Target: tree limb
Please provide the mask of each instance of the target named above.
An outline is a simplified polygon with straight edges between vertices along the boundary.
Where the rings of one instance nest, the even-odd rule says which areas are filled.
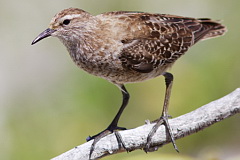
[[[172,129],[175,139],[178,139],[197,132],[213,124],[238,113],[240,113],[240,87],[231,93],[221,98],[203,106],[191,112],[173,119],[169,119],[169,123]],[[143,148],[146,142],[147,137],[154,124],[148,123],[144,125],[136,128],[123,131],[119,132],[126,146],[130,151]],[[101,139],[97,144],[91,158],[96,159],[109,155],[126,151],[122,148],[123,147],[119,148],[116,138],[114,134],[111,134]],[[76,147],[52,159],[53,160],[85,160],[89,159],[89,153],[91,145],[93,141],[90,141]],[[152,139],[152,151],[154,151],[165,144],[170,143],[170,139],[166,134],[164,126],[160,126],[156,133]]]

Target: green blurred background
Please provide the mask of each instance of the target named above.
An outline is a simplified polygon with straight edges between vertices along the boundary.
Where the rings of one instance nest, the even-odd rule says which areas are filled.
[[[0,17],[1,21],[0,30],[0,46],[1,50],[0,59],[0,160],[40,160],[52,158],[76,146],[85,142],[85,138],[89,135],[93,135],[104,129],[110,122],[116,113],[121,103],[121,94],[115,86],[104,80],[90,75],[77,68],[70,58],[64,46],[55,38],[49,38],[33,46],[30,45],[32,40],[41,32],[48,27],[48,23],[55,14],[65,8],[74,7],[81,8],[95,15],[103,12],[119,10],[144,11],[155,13],[166,13],[194,17],[209,17],[220,21],[228,27],[228,33],[222,37],[201,42],[190,49],[187,54],[176,63],[170,71],[175,77],[170,106],[170,114],[174,117],[184,114],[225,95],[239,87],[240,75],[240,0],[203,0],[199,1],[185,0],[98,0],[50,0],[33,1],[27,0],[13,1],[1,0],[0,5]],[[140,150],[129,153],[123,153],[104,158],[108,160],[141,160],[172,159],[176,160],[185,159],[232,160],[240,159],[240,116],[236,115],[193,135],[177,140],[177,144],[180,150],[180,154],[176,153],[171,145],[167,145],[153,153],[146,154]],[[154,120],[160,116],[165,87],[163,76],[146,82],[126,85],[131,95],[130,103],[121,117],[119,125],[132,128],[143,124],[146,119]]]

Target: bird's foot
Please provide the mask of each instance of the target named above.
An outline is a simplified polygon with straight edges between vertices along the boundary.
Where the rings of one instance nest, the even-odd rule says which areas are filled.
[[[99,140],[108,135],[112,133],[115,133],[115,135],[117,139],[119,147],[121,147],[122,146],[125,150],[126,148],[124,144],[121,136],[117,131],[120,130],[126,130],[126,128],[122,127],[120,127],[116,126],[116,127],[109,126],[108,128],[97,134],[93,136],[90,136],[86,138],[87,141],[94,140],[91,146],[89,155],[89,159],[91,159],[91,156],[94,150],[96,144]]]
[[[179,151],[176,145],[174,137],[172,133],[172,131],[168,122],[168,118],[172,116],[161,116],[160,118],[150,123],[156,123],[153,127],[149,134],[148,135],[146,144],[144,148],[143,148],[146,153],[152,151],[151,146],[150,148],[152,138],[155,133],[159,127],[159,126],[163,124],[164,125],[165,125],[166,130],[170,138],[175,150],[178,152],[179,152]]]

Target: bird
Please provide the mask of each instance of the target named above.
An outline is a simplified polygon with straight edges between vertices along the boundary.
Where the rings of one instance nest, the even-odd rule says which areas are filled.
[[[128,103],[130,96],[124,84],[141,82],[164,75],[166,87],[162,113],[155,123],[147,138],[144,149],[146,153],[150,150],[152,137],[155,133],[160,125],[164,125],[174,147],[178,151],[172,131],[168,121],[170,117],[168,113],[169,102],[173,81],[173,75],[167,71],[174,63],[178,59],[187,52],[190,47],[200,41],[223,35],[228,29],[218,21],[207,18],[195,18],[179,16],[168,14],[157,14],[145,12],[123,11],[118,11],[106,12],[95,16],[86,11],[76,8],[69,8],[61,11],[53,17],[48,28],[41,33],[32,41],[32,45],[47,37],[57,37],[65,46],[75,64],[81,69],[95,76],[105,79],[119,88],[122,94],[122,103],[116,115],[106,129],[95,135],[87,137],[87,141],[94,140],[91,146],[89,160],[96,144],[101,138],[111,133],[118,133],[119,130],[126,130],[126,127],[118,127],[118,122],[121,115]],[[120,137],[116,136],[119,143],[124,144]]]

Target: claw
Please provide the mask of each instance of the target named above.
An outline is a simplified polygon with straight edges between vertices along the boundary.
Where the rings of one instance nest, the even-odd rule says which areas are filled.
[[[179,152],[179,151],[175,142],[175,140],[170,127],[168,121],[168,117],[170,116],[161,116],[160,118],[153,127],[149,134],[148,135],[146,144],[144,148],[143,148],[146,153],[149,152],[153,151],[152,150],[150,146],[151,145],[151,141],[153,136],[156,132],[160,125],[164,124],[166,128],[166,130],[170,138],[175,150],[178,152]],[[153,150],[155,151],[156,149],[154,148]]]
[[[126,128],[122,127],[117,127],[119,126],[109,129],[110,128],[108,128],[101,132],[93,136],[88,136],[86,139],[87,141],[94,140],[91,146],[89,155],[89,159],[91,159],[92,154],[95,148],[96,143],[101,139],[106,136],[112,133],[115,133],[115,135],[117,139],[119,147],[120,148],[121,146],[125,149],[127,150],[121,136],[116,130],[126,130]]]
[[[156,132],[160,125],[162,125],[164,123],[163,119],[160,118],[157,122],[153,127],[152,129],[148,135],[146,144],[144,148],[143,148],[146,153],[150,151],[150,147],[152,138],[153,136]]]

